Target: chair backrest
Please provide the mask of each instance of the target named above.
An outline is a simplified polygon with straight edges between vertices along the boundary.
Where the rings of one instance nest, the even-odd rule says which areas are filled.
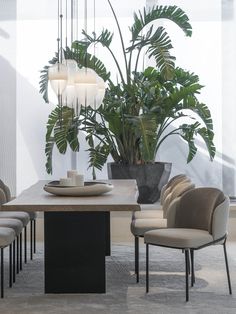
[[[226,233],[226,228],[228,217],[229,206],[228,205],[229,203],[226,199],[226,197],[222,191],[216,188],[206,187],[202,187],[191,190],[182,195],[182,196],[176,204],[175,225],[176,228],[189,228],[205,230],[217,238],[219,233],[223,234],[222,233],[222,228]],[[224,224],[221,224],[220,219],[224,215]]]
[[[178,175],[177,175],[171,178],[166,185],[166,189],[167,188],[173,185],[176,181],[179,182],[179,180],[184,179],[182,178],[186,178],[188,177],[184,174],[180,174]]]
[[[9,187],[5,184],[4,183],[1,179],[0,182],[0,190],[1,188],[4,192],[6,196],[6,197],[8,203],[11,199],[11,195]]]
[[[167,212],[168,208],[173,200],[176,198],[181,196],[188,191],[194,189],[195,187],[195,185],[188,179],[185,180],[174,187],[174,188],[165,199],[162,207],[163,211],[163,217],[166,218],[167,216]]]
[[[191,180],[187,177],[184,175],[179,175],[178,178],[177,178],[171,182],[171,184],[170,185],[168,181],[168,183],[165,187],[165,190],[163,191],[161,191],[160,202],[162,206],[166,198],[179,183],[186,182],[190,182]]]
[[[1,205],[2,205],[7,202],[7,199],[4,191],[2,191],[4,190],[0,188],[0,211],[1,209]]]

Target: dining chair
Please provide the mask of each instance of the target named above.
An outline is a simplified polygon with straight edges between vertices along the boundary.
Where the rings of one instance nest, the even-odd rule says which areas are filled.
[[[12,243],[14,243],[15,237],[16,236],[15,232],[12,228],[4,227],[0,227],[0,248],[1,252],[0,261],[0,277],[1,275],[0,286],[1,286],[0,291],[1,298],[5,297],[4,296],[4,249],[7,247],[9,247],[9,286],[12,287]]]
[[[33,253],[36,253],[36,224],[37,212],[36,212],[30,211],[32,212],[25,212],[29,215],[30,223],[30,258],[32,261],[33,257]],[[0,183],[0,189],[3,184],[4,184],[4,191],[6,195],[7,201],[8,202],[12,199],[10,190],[8,186],[1,181],[3,183]],[[29,220],[27,219],[26,225],[25,222],[23,222],[24,226],[28,225]],[[27,230],[25,227],[25,234],[26,232],[25,238],[27,238]],[[25,257],[25,262],[27,262],[27,254]],[[27,241],[25,241],[25,245],[27,245]],[[27,217],[28,219],[28,216]]]
[[[15,233],[16,237],[13,242],[13,282],[15,282],[16,277],[16,273],[19,273],[20,267],[20,262],[21,258],[19,240],[20,235],[23,229],[23,225],[21,221],[17,219],[9,218],[0,218],[0,227],[4,227],[13,229]]]
[[[7,202],[6,195],[4,191],[0,188],[0,220],[3,222],[2,218],[3,219],[13,219],[19,221],[22,225],[23,226],[19,234],[17,232],[16,245],[14,242],[13,247],[15,248],[17,257],[17,272],[18,274],[18,270],[22,270],[22,229],[26,230],[27,225],[29,221],[29,217],[28,213],[24,212],[18,212],[2,211],[1,209],[1,205],[2,205]],[[26,257],[27,248],[26,245],[26,232],[25,234],[25,246],[24,250],[25,256]]]
[[[25,212],[11,212],[11,214],[7,214],[10,212],[5,212],[5,215],[9,217],[10,218],[16,218],[21,220],[24,226],[24,262],[27,263],[27,226],[30,220],[30,255],[31,261],[33,258],[33,253],[36,253],[36,223],[37,213],[35,212],[29,212],[31,213]],[[11,193],[9,188],[1,179],[0,182],[0,189],[4,190],[5,196],[5,201],[1,204],[8,202],[12,200]]]
[[[163,206],[163,217],[154,217],[142,219],[133,219],[130,226],[131,230],[131,232],[134,236],[135,242],[135,264],[136,282],[139,282],[139,238],[144,236],[144,232],[155,229],[162,229],[167,227],[167,221],[166,217],[168,208],[173,200],[179,197],[188,191],[192,189],[196,186],[192,183],[188,181],[184,181],[176,185],[172,192],[168,195],[164,201]]]
[[[194,251],[199,250],[211,245],[221,244],[223,246],[228,283],[229,293],[232,294],[226,247],[227,231],[227,225],[229,214],[229,198],[220,190],[216,188],[204,187],[188,191],[179,198],[172,202],[167,211],[167,228],[145,232],[144,237],[144,242],[146,245],[146,292],[149,293],[149,246],[151,245],[183,250],[185,254],[185,269],[186,301],[189,301],[189,274],[190,270],[189,253],[191,258],[191,286],[195,284],[194,261]]]
[[[150,210],[145,209],[138,211],[133,212],[132,217],[132,219],[159,218],[163,218],[163,212],[162,207],[164,202],[166,198],[180,182],[191,182],[191,180],[184,174],[180,174],[170,179],[170,181],[162,188],[160,196],[160,203],[159,207],[157,204],[157,208],[153,209],[148,209]]]

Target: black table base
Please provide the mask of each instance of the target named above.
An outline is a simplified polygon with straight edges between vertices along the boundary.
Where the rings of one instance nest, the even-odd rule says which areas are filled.
[[[104,212],[63,212],[45,212],[44,217],[45,251],[45,293],[106,293],[105,263],[105,255],[110,255],[110,226],[110,213]]]

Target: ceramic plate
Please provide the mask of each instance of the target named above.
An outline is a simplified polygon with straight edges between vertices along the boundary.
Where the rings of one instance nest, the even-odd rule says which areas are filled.
[[[44,186],[44,190],[49,193],[56,195],[69,196],[94,196],[103,194],[109,192],[113,189],[113,185],[108,183],[100,182],[85,182],[83,187],[75,186],[61,186],[59,182],[60,181],[54,181],[50,182]]]

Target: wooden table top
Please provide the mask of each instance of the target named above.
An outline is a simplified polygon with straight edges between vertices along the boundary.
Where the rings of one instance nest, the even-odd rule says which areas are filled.
[[[140,210],[140,206],[137,202],[138,192],[137,186],[135,180],[98,180],[104,182],[108,182],[114,185],[114,189],[109,193],[97,196],[85,196],[81,197],[63,196],[56,196],[48,193],[43,190],[44,185],[50,181],[41,180],[22,192],[18,197],[2,206],[2,210],[11,211],[135,211]]]

